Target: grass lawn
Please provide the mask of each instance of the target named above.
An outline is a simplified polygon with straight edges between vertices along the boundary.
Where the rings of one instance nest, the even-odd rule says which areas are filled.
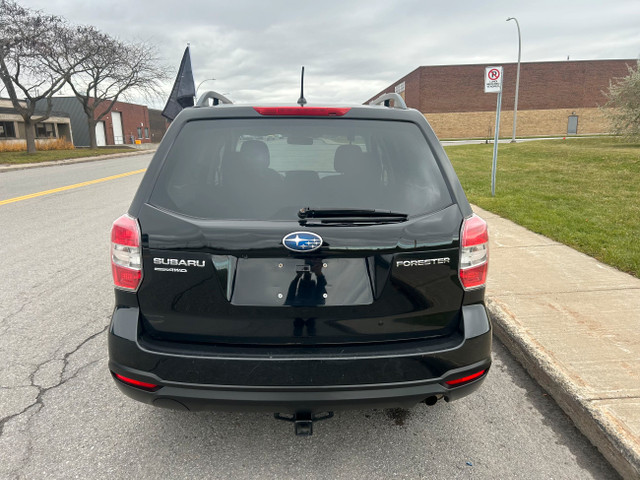
[[[115,153],[123,153],[136,150],[127,147],[107,147],[95,149],[82,148],[67,150],[57,150],[39,151],[34,154],[29,154],[26,152],[0,152],[0,164],[14,164],[37,163],[43,162],[94,156]]]
[[[640,143],[626,143],[620,138],[603,138],[539,141],[499,145],[495,198],[491,196],[491,166],[493,144],[449,146],[446,150],[472,203],[509,219],[529,229],[579,250],[621,270],[640,277]]]

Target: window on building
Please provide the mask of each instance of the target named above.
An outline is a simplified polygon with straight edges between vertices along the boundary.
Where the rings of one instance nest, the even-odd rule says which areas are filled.
[[[137,138],[140,139],[142,138],[142,127],[137,127]]]
[[[35,125],[36,133],[36,138],[55,138],[55,129],[53,123],[39,123]]]
[[[145,138],[147,139],[151,138],[149,136],[149,128],[147,127],[145,127]]]
[[[15,129],[14,122],[6,121],[2,122],[0,122],[0,138],[15,138]]]

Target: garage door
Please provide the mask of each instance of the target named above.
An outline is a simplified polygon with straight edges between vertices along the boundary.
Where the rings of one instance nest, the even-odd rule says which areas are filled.
[[[111,111],[113,126],[114,140],[114,144],[119,145],[124,143],[123,129],[122,120],[122,116],[121,112]]]
[[[95,129],[97,146],[105,146],[106,144],[105,125],[104,121],[100,121],[96,123]]]

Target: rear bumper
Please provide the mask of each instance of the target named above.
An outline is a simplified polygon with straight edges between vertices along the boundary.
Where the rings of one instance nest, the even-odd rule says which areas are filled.
[[[489,368],[491,363],[491,326],[483,304],[463,306],[459,330],[446,340],[414,341],[380,345],[277,349],[273,348],[189,347],[146,342],[139,334],[138,308],[115,308],[109,333],[110,370],[119,375],[160,386],[153,391],[133,387],[116,379],[116,383],[122,392],[139,401],[157,406],[185,410],[264,410],[291,413],[303,410],[312,412],[353,408],[409,407],[430,397],[441,396],[449,400],[456,400],[476,390],[487,375],[454,387],[447,386],[445,381],[461,378]]]

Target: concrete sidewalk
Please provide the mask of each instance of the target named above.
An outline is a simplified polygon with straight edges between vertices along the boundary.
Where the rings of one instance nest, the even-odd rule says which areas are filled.
[[[494,214],[475,207],[475,211],[488,222],[491,240],[489,276],[487,296],[495,333],[536,380],[549,392],[582,432],[593,443],[624,478],[640,478],[640,280],[601,263],[590,257],[519,226]]]

